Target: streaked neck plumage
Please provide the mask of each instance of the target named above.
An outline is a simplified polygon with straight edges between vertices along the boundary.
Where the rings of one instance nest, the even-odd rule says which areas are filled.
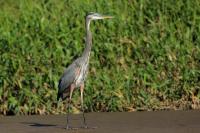
[[[90,29],[90,22],[91,20],[87,18],[86,19],[86,43],[82,56],[83,58],[89,61],[89,58],[92,45],[92,35]]]

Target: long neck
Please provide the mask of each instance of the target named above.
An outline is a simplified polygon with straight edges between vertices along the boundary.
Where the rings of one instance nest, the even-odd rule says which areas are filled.
[[[89,58],[92,45],[92,35],[90,29],[89,30],[90,24],[90,20],[87,20],[86,18],[86,45],[83,52],[82,56],[86,58],[84,59],[88,59]]]

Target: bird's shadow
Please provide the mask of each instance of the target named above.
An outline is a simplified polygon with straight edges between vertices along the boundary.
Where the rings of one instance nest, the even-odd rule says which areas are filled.
[[[37,123],[35,122],[22,122],[20,123],[25,124],[32,127],[42,128],[43,127],[48,128],[46,127],[51,127],[63,129],[72,130],[87,129],[95,129],[98,127],[87,127],[85,128],[81,126],[75,127],[70,127],[70,129],[65,128],[67,127],[61,126],[60,126],[52,124]]]
[[[54,127],[52,128],[66,129],[66,126],[61,125],[49,124],[42,123],[32,122],[21,122],[21,124],[23,124],[27,125],[31,127],[41,128],[45,128],[43,127],[47,128],[50,127],[48,128]],[[73,129],[79,129],[77,128],[73,127],[75,128]]]
[[[39,127],[37,128],[42,127],[57,127],[57,125],[51,124],[38,123],[34,122],[20,122],[23,124],[30,125],[28,126],[35,127]]]

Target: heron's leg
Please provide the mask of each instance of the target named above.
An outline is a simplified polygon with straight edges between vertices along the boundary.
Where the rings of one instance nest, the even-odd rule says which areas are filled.
[[[68,101],[67,112],[67,129],[70,129],[69,122],[69,115],[71,104],[72,94],[75,87],[73,83],[70,87],[70,96]]]
[[[81,97],[81,104],[82,114],[83,120],[84,128],[87,128],[87,126],[84,112],[83,98],[84,86],[84,82],[83,85],[82,83],[80,87]]]

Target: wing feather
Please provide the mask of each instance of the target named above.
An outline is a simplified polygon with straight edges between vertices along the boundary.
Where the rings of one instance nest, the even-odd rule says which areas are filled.
[[[74,81],[76,77],[76,70],[80,67],[78,58],[77,60],[76,60],[70,65],[68,67],[64,72],[59,81],[58,88],[58,92],[57,99],[58,101],[61,96],[61,98],[63,97],[63,93],[65,92],[69,92],[70,91],[66,89],[69,89],[69,87]]]

